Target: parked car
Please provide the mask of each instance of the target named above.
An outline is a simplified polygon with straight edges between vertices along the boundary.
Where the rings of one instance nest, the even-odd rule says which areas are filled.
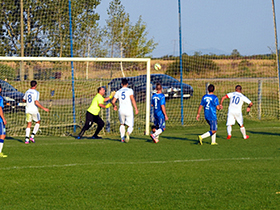
[[[151,89],[152,94],[156,92],[155,87],[156,87],[156,83],[160,82],[163,88],[163,93],[167,99],[181,98],[181,83],[176,79],[168,75],[162,74],[151,74],[151,85],[152,91]],[[129,85],[128,87],[132,88],[134,91],[134,93],[136,101],[144,101],[146,98],[146,86],[147,76],[145,75],[139,75],[141,76],[129,77],[125,77],[128,81]],[[108,85],[110,87],[111,91],[116,91],[121,88],[121,82],[123,78],[116,78],[112,80],[111,81]],[[189,99],[193,94],[193,89],[190,85],[183,83],[183,99]]]
[[[4,100],[4,112],[19,111],[24,111],[25,109],[26,103],[23,103],[23,99],[24,93],[17,91],[17,89],[15,88],[7,82],[2,80],[0,80],[0,83],[2,87],[2,92],[1,94]]]

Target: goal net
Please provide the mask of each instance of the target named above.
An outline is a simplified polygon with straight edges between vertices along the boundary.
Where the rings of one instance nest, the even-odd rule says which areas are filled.
[[[206,93],[207,87],[210,83],[216,86],[215,94],[220,98],[228,92],[233,92],[236,85],[242,85],[243,93],[255,104],[248,116],[245,110],[247,106],[243,106],[244,117],[253,120],[270,120],[279,118],[278,82],[276,65],[274,59],[261,58],[233,59],[228,58],[218,59],[205,59],[185,55],[183,59],[183,92],[181,96],[181,87],[178,64],[180,60],[165,60],[102,58],[48,58],[32,57],[28,58],[12,57],[0,57],[0,79],[5,105],[5,116],[8,120],[7,129],[8,135],[24,135],[26,126],[24,108],[21,97],[30,86],[30,81],[34,79],[39,82],[37,89],[40,93],[40,101],[45,107],[49,107],[51,111],[47,113],[42,110],[40,112],[42,119],[39,134],[46,135],[76,135],[84,124],[85,120],[85,114],[93,98],[97,92],[97,88],[103,85],[106,89],[106,95],[121,88],[121,79],[124,77],[128,79],[129,85],[134,91],[139,113],[135,118],[134,133],[148,134],[153,120],[153,110],[150,105],[150,99],[155,90],[155,86],[157,82],[161,83],[166,97],[166,108],[169,119],[166,123],[168,127],[189,126],[204,123],[203,117],[199,122],[195,120],[196,112],[202,96]],[[100,114],[106,125],[102,131],[103,135],[119,133],[119,124],[118,113],[111,108],[106,110],[102,109]],[[218,112],[219,122],[226,122],[228,101],[224,101],[224,110]],[[24,64],[24,80],[19,80],[21,59]],[[156,71],[153,66],[156,62],[161,64],[161,70]],[[95,129],[94,125],[85,135],[91,135]],[[72,70],[71,61],[73,61],[73,72]],[[72,81],[72,71],[74,77]]]
[[[27,58],[13,57],[1,57],[0,61],[2,93],[5,101],[5,116],[8,122],[7,127],[7,131],[9,135],[24,135],[24,131],[26,126],[25,117],[25,105],[22,101],[23,94],[30,88],[30,81],[35,79],[38,83],[37,89],[40,93],[40,103],[44,106],[50,109],[49,113],[39,110],[41,117],[40,133],[44,135],[74,135],[79,132],[85,121],[85,114],[92,100],[97,93],[98,87],[105,87],[106,91],[105,97],[110,95],[110,91],[116,91],[121,88],[121,81],[124,77],[128,79],[129,83],[129,87],[133,88],[139,114],[135,116],[135,120],[134,133],[145,133],[149,132],[150,104],[150,97],[145,97],[150,95],[150,76],[150,63],[150,59],[144,58],[126,58],[122,59],[106,58],[45,58],[31,57]],[[100,115],[106,124],[102,134],[118,133],[120,124],[118,118],[118,113],[111,107],[107,109],[101,109]],[[20,82],[19,78],[20,64],[22,61],[24,65],[24,80]],[[95,125],[84,135],[92,135]],[[72,72],[74,73],[72,80]]]

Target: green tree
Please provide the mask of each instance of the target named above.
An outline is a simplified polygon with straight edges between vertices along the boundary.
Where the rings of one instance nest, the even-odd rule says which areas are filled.
[[[85,38],[84,36],[81,44],[80,55],[82,57],[104,57],[107,55],[108,51],[106,47],[102,45],[103,37],[104,36],[103,33],[102,29],[97,25],[93,27],[95,28],[90,28],[88,33]]]
[[[106,44],[110,47],[109,57],[145,57],[155,49],[157,43],[155,43],[153,38],[148,40],[147,37],[148,33],[146,30],[146,24],[142,20],[141,15],[135,25],[131,25],[129,15],[125,11],[125,9],[120,0],[114,0],[110,2],[110,4],[107,13],[109,17],[106,21],[107,24],[104,29],[104,33],[106,36]]]
[[[84,6],[84,10],[85,9],[83,14],[79,16],[78,20],[80,21],[77,25],[78,27],[76,28],[74,36],[75,36],[75,43],[77,51],[77,56],[84,57],[103,57],[106,55],[107,49],[103,47],[104,46],[100,43],[103,41],[103,32],[99,25],[97,21],[99,20],[99,14],[95,13],[93,9],[89,8],[89,6],[87,2]],[[94,9],[95,9],[97,5],[94,5]]]
[[[24,56],[70,56],[69,24],[69,0],[63,0],[57,1],[55,0],[23,0],[24,42]],[[0,34],[1,44],[5,46],[0,48],[0,54],[11,56],[16,55],[20,55],[21,46],[20,43],[21,38],[20,15],[21,11],[20,0],[2,0],[0,9],[1,13],[0,18],[0,23],[2,27]],[[72,18],[73,38],[78,41],[74,41],[74,49],[75,55],[77,55],[83,43],[83,38],[79,38],[81,34],[88,34],[90,28],[94,28],[95,23],[99,20],[99,15],[93,12],[96,6],[100,4],[100,0],[94,0],[90,1],[84,0],[72,0]],[[84,21],[86,15],[88,21]]]
[[[240,57],[240,54],[238,50],[237,49],[233,49],[233,52],[232,50],[231,56],[238,57]]]
[[[129,16],[130,15],[126,14],[124,6],[122,5],[120,0],[114,0],[110,2],[109,7],[107,10],[107,13],[109,17],[106,20],[106,24],[107,24],[104,28],[104,34],[106,37],[106,43],[109,47],[110,50],[109,55],[111,57],[119,57],[121,50],[122,39],[124,35],[124,31],[125,25],[129,24]]]
[[[124,57],[145,57],[155,49],[157,45],[157,43],[155,43],[153,38],[148,40],[147,37],[148,33],[146,30],[147,26],[146,25],[142,20],[142,19],[141,15],[135,25],[128,25],[127,24],[126,31],[123,42],[124,43],[123,48]]]

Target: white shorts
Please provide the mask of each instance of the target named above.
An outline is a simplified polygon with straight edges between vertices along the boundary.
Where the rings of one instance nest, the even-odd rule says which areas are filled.
[[[133,113],[127,114],[128,113],[123,113],[119,112],[119,118],[120,124],[124,124],[130,127],[133,127],[134,125],[134,117]]]
[[[36,122],[40,121],[40,116],[39,112],[38,112],[34,114],[26,113],[26,122],[32,122],[32,120]]]
[[[227,124],[227,126],[232,125],[236,124],[235,123],[236,120],[237,122],[240,126],[243,125],[243,118],[242,113],[228,113],[227,122],[226,126]]]

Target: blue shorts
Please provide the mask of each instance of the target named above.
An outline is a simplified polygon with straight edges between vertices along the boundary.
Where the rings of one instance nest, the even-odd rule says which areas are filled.
[[[165,130],[166,125],[165,124],[165,118],[157,118],[155,117],[154,121],[154,125],[159,128],[163,130]]]
[[[1,122],[0,125],[0,135],[6,135],[6,130],[5,126],[3,122]]]
[[[217,125],[217,120],[208,120],[206,119],[207,122],[210,126],[210,130],[213,131],[217,131],[218,126]]]

